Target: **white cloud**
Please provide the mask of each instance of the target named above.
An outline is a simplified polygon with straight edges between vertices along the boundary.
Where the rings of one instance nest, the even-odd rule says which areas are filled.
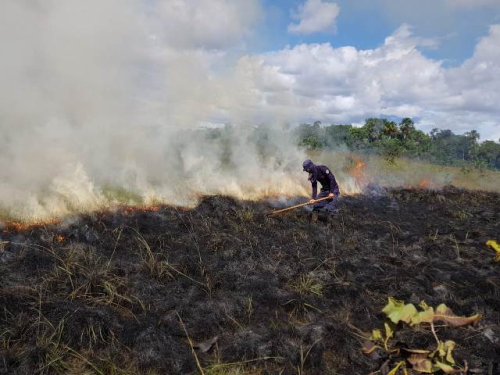
[[[293,23],[288,26],[288,30],[290,33],[303,34],[310,34],[318,32],[335,30],[335,21],[340,11],[339,7],[337,4],[321,0],[306,0],[306,2],[300,5],[297,12],[292,15],[293,18],[299,21],[299,23]]]
[[[318,120],[325,122],[342,123],[357,122],[367,117],[384,115],[420,117],[421,125],[426,130],[436,127],[448,127],[457,132],[464,132],[476,127],[485,138],[498,137],[500,110],[497,104],[500,100],[500,25],[492,26],[488,35],[479,41],[472,57],[457,68],[444,68],[441,62],[426,57],[417,48],[436,45],[434,41],[413,36],[409,26],[403,25],[387,38],[382,46],[371,50],[358,50],[353,47],[334,48],[329,44],[304,44],[267,54],[248,56],[240,60],[237,68],[239,79],[250,79],[252,96],[247,98],[252,106],[259,106],[258,118],[283,118],[295,122]],[[249,109],[248,115],[254,113]]]

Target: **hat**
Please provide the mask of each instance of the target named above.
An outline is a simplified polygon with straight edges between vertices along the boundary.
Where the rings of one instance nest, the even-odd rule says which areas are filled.
[[[308,171],[308,172],[312,170],[314,166],[314,164],[310,159],[306,159],[303,163],[302,165],[303,167],[303,171]]]

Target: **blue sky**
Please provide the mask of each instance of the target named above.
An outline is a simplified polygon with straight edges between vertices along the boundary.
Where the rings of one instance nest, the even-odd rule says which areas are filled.
[[[404,23],[411,25],[414,33],[422,37],[437,39],[439,45],[435,48],[427,48],[421,49],[425,56],[443,61],[445,65],[457,66],[472,55],[478,38],[488,34],[489,25],[500,23],[500,1],[487,1],[475,6],[459,1],[459,5],[453,5],[453,0],[448,3],[442,0],[435,1],[397,0],[393,1],[375,0],[340,0],[333,2],[339,5],[340,12],[336,20],[336,32],[321,32],[305,35],[298,35],[287,32],[287,26],[294,21],[291,17],[292,12],[297,10],[303,0],[262,0],[265,11],[264,21],[258,31],[259,37],[258,41],[253,47],[256,52],[280,49],[288,45],[292,46],[303,43],[331,43],[334,47],[345,46],[353,46],[359,49],[373,49],[383,44],[385,38]]]

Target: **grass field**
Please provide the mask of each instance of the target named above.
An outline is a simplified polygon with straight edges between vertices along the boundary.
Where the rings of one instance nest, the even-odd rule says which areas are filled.
[[[478,190],[500,192],[500,171],[484,170],[451,166],[444,166],[401,158],[390,161],[376,155],[364,156],[348,152],[323,151],[325,152],[310,152],[309,154],[315,163],[328,165],[339,177],[339,184],[342,184],[342,178],[352,176],[354,171],[360,184],[372,183],[390,187],[409,187],[438,188],[449,185],[470,190]]]

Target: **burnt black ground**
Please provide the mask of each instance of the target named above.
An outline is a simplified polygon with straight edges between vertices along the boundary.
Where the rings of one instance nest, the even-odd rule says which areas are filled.
[[[476,374],[493,374],[500,359],[500,263],[493,262],[494,252],[484,245],[488,239],[500,240],[500,194],[473,192],[447,187],[440,191],[396,189],[379,194],[343,197],[334,227],[311,224],[305,210],[270,218],[265,215],[271,208],[267,203],[242,202],[219,196],[205,198],[194,210],[182,210],[167,206],[145,211],[126,208],[113,212],[98,212],[64,224],[37,226],[20,231],[8,226],[0,227],[0,374],[78,373],[190,374],[198,370],[179,316],[194,344],[217,338],[215,344],[195,350],[206,374],[366,374],[378,370],[384,361],[363,356],[361,335],[383,325],[384,315],[380,312],[389,295],[416,304],[423,300],[434,306],[445,302],[458,315],[484,314],[478,326],[452,329],[442,327],[437,330],[441,339],[454,339],[458,344],[455,355],[458,364],[467,361]],[[418,349],[431,349],[436,345],[429,329],[401,329],[397,337],[401,346]],[[235,362],[240,364],[214,367]]]

